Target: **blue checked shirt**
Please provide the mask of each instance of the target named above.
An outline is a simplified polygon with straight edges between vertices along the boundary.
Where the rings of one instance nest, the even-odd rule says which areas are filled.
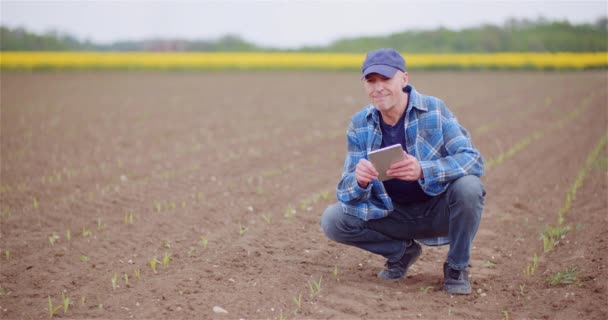
[[[468,132],[457,121],[444,102],[436,98],[418,93],[413,86],[409,85],[409,101],[405,117],[406,152],[418,159],[424,176],[418,182],[425,193],[432,196],[439,195],[446,190],[451,181],[466,175],[482,176],[484,171],[482,156],[472,143]],[[373,180],[365,189],[359,186],[355,177],[355,168],[360,159],[368,159],[368,152],[380,148],[382,140],[379,111],[372,105],[368,105],[353,116],[347,131],[347,154],[340,182],[337,187],[337,198],[341,202],[344,212],[366,220],[384,218],[394,210],[392,202],[381,181]],[[446,238],[433,238],[423,242],[430,245],[446,244]]]

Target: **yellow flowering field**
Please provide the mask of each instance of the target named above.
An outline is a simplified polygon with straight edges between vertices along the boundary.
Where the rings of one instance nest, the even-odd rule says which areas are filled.
[[[358,70],[364,58],[364,54],[334,53],[251,52],[244,53],[232,52],[194,53],[109,52],[0,52],[0,68],[5,69],[215,69],[219,70],[228,69],[262,70],[267,69],[275,69]],[[606,68],[608,64],[608,51],[598,53],[526,53],[464,54],[403,54],[406,59],[408,68],[415,69],[584,69]]]

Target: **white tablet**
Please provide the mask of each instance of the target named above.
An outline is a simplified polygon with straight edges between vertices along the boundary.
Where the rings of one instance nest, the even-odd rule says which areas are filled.
[[[379,175],[378,180],[383,181],[393,178],[386,175],[386,171],[387,171],[391,164],[403,160],[405,157],[403,149],[400,144],[395,144],[390,146],[372,151],[368,153],[369,160],[371,161]]]

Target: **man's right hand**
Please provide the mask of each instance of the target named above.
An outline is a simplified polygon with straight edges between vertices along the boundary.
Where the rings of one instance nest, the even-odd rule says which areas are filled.
[[[360,159],[356,166],[355,173],[355,177],[360,187],[366,188],[371,181],[378,178],[378,173],[370,161],[366,159]]]

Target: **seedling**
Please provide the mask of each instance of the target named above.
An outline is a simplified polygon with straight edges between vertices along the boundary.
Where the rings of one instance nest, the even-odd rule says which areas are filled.
[[[527,266],[524,270],[524,274],[527,276],[529,276],[533,275],[538,265],[538,258],[537,254],[535,254],[533,260],[533,262]]]
[[[104,229],[105,227],[105,223],[104,225],[99,217],[97,220],[97,230],[100,231]]]
[[[86,298],[87,297],[83,296],[81,298],[81,305],[85,305]]]
[[[156,256],[150,261],[150,265],[154,273],[157,273],[156,269],[157,263],[160,261],[158,261]]]
[[[124,224],[133,224],[134,218],[133,212],[131,212],[127,214],[126,213],[123,220],[124,222]]]
[[[54,307],[53,304],[52,300],[50,296],[48,296],[49,310],[49,318],[53,318],[54,314],[62,307],[61,305]]]
[[[322,192],[320,196],[321,196],[321,199],[326,200],[330,199],[329,198],[330,193],[327,191],[323,191],[325,192]]]
[[[543,240],[543,245],[545,253],[550,251],[558,244],[560,240],[564,238],[566,234],[573,229],[569,226],[563,226],[560,225],[556,226],[546,226],[544,231],[541,235],[541,239]]]
[[[487,260],[489,261],[485,261],[483,265],[484,267],[489,268],[494,268],[496,264],[491,261]]]
[[[33,205],[34,209],[38,209],[39,208],[39,204],[36,198],[33,198]]]
[[[129,284],[129,278],[127,274],[128,273],[124,273],[124,276],[125,286],[127,286],[128,288]]]
[[[66,314],[68,310],[69,306],[72,302],[70,298],[65,296],[63,292],[62,291],[62,296],[63,308],[64,314]]]
[[[313,281],[315,280],[310,281],[309,284],[310,295],[311,299],[313,299],[320,293],[321,289],[322,276],[321,276],[318,281]]]
[[[69,228],[66,232],[66,239],[69,241],[71,241],[71,232]]]
[[[284,315],[282,309],[279,316],[279,320],[286,320],[286,317]]]
[[[295,208],[290,204],[286,210],[285,214],[284,215],[285,218],[290,218],[294,217],[297,213]]]
[[[5,254],[6,260],[9,260],[10,258],[11,252],[9,250],[5,250]]]
[[[525,295],[525,286],[527,286],[523,283],[519,285],[520,293],[522,296]]]
[[[90,259],[88,256],[82,255],[80,257],[80,261],[84,262],[88,262]]]
[[[113,290],[115,290],[117,286],[117,273],[114,273],[114,274],[111,280],[112,282],[112,286]]]
[[[267,224],[270,224],[271,222],[271,216],[267,214],[262,214],[262,217]]]
[[[336,264],[333,271],[333,275],[336,281],[339,281],[338,274],[338,267]]]
[[[547,279],[547,282],[551,285],[565,285],[570,284],[583,285],[577,279],[578,272],[576,267],[570,267],[564,272],[558,272]]]
[[[158,213],[160,213],[162,208],[161,203],[159,202],[155,202],[155,208]]]
[[[208,244],[208,241],[204,235],[200,235],[200,241],[199,241],[201,246],[203,250],[205,250]]]
[[[299,292],[298,296],[294,296],[293,301],[296,306],[296,310],[293,312],[296,313],[301,310],[302,296],[301,292],[300,294]]]
[[[169,254],[165,252],[162,263],[163,264],[163,268],[166,269],[170,261],[170,254]]]
[[[429,290],[431,290],[435,287],[431,286],[426,286],[428,287],[422,287],[419,289],[422,293],[427,294]]]
[[[59,238],[59,237],[56,232],[53,232],[49,237],[49,241],[51,245],[54,245],[55,243]]]
[[[162,245],[161,246],[166,249],[169,249],[170,247],[170,245],[168,241],[167,240],[163,240],[162,243]]]
[[[248,231],[248,228],[239,223],[239,235],[242,236]]]
[[[510,319],[508,310],[504,310],[502,311],[503,315],[503,319],[505,320],[509,320]]]
[[[134,273],[136,278],[139,280],[141,280],[141,273],[140,269],[134,269]]]
[[[90,229],[83,227],[82,234],[83,237],[88,237],[92,235],[92,233]]]

